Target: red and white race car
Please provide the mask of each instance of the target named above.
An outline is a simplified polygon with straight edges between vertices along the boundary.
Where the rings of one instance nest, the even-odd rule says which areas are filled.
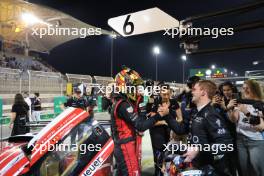
[[[80,109],[72,108],[68,108],[44,127],[37,135],[22,135],[11,137],[6,141],[2,141],[2,150],[0,153],[0,176],[30,175],[39,176],[56,176],[61,175],[65,176],[72,175],[79,175],[86,176],[90,175],[105,176],[113,174],[112,162],[112,155],[114,147],[113,141],[106,131],[97,121],[90,118],[88,113]]]

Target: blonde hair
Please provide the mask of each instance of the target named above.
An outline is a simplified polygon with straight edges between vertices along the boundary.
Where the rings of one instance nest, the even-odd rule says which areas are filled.
[[[260,100],[261,100],[263,95],[262,96],[262,92],[260,84],[255,80],[246,80],[244,83],[245,85],[246,83],[254,97],[255,98],[259,99]]]
[[[213,82],[209,80],[201,80],[197,83],[201,88],[201,89],[206,91],[209,99],[212,99],[215,94],[216,94],[217,88],[216,84]]]

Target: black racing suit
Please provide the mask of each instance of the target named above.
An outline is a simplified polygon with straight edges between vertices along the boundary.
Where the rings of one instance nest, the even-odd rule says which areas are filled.
[[[169,126],[175,133],[180,134],[189,132],[189,143],[194,144],[198,144],[198,146],[202,146],[202,152],[200,147],[199,153],[193,161],[193,165],[198,168],[202,169],[212,165],[215,175],[223,176],[227,176],[232,175],[230,171],[231,170],[230,165],[231,160],[230,159],[230,154],[234,148],[232,138],[229,131],[226,126],[225,121],[215,110],[209,103],[198,112],[192,116],[190,121],[185,121],[181,124],[176,122],[175,118],[168,116],[164,117]],[[224,149],[221,150],[219,149],[223,146]]]
[[[78,98],[74,97],[72,97],[68,99],[64,104],[65,107],[69,107],[80,108],[86,111],[86,109],[88,105],[88,103],[86,99],[82,97]],[[71,144],[75,144],[77,140],[76,139],[77,135],[79,139],[80,134],[82,134],[82,132],[79,127],[78,129],[74,129],[71,135]]]
[[[90,118],[94,118],[94,108],[96,105],[96,97],[94,95],[90,95],[85,97],[87,102],[87,104],[88,110],[87,108]]]
[[[74,97],[72,97],[68,99],[67,102],[64,103],[64,106],[67,107],[71,107],[80,108],[84,110],[86,110],[86,109],[88,105],[88,103],[86,99],[82,97],[78,98]]]
[[[190,121],[190,119],[196,112],[197,114],[197,109],[196,105],[192,102],[192,98],[193,96],[191,91],[188,92],[184,91],[177,97],[177,100],[182,103],[180,105],[182,113],[182,114],[185,119],[185,120]]]
[[[149,129],[150,133],[150,134],[152,146],[154,160],[155,170],[155,175],[157,176],[161,176],[163,175],[161,171],[162,166],[164,158],[164,154],[165,154],[164,150],[165,146],[164,145],[168,143],[170,139],[170,128],[166,125],[156,125]],[[180,107],[175,99],[170,99],[170,104],[169,108],[170,110],[170,114],[176,118],[176,110]],[[158,107],[161,103],[161,97],[156,97],[153,105],[152,106],[151,112],[157,113]]]
[[[139,150],[137,147],[137,142],[138,132],[141,132],[153,126],[161,117],[158,115],[146,119],[146,106],[141,106],[141,103],[132,102],[128,100],[128,98],[122,95],[119,95],[114,98],[114,102],[111,113],[111,126],[112,136],[115,144],[114,151],[114,155],[116,160],[117,166],[117,175],[125,176],[126,175],[133,176],[140,175],[140,160],[139,162],[140,154]]]

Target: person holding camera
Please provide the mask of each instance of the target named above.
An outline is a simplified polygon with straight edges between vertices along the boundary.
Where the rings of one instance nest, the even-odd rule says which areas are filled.
[[[72,97],[67,100],[64,104],[61,104],[61,108],[63,111],[66,107],[70,107],[79,108],[85,111],[88,111],[88,104],[85,98],[83,97],[82,92],[77,86],[74,90],[74,93]],[[82,131],[78,128],[73,131],[71,135],[71,144],[75,144],[77,140],[76,140],[77,138],[76,137],[78,136],[78,139],[80,135],[81,137]]]
[[[227,112],[230,107],[232,110],[232,107],[228,106],[230,101],[232,105],[232,103],[234,100],[234,98],[238,99],[240,97],[237,89],[230,81],[226,81],[219,86],[219,90],[213,98],[212,100],[212,104],[215,109],[224,119],[227,127],[232,137],[234,145],[234,149],[231,159],[232,171],[232,175],[236,176],[236,172],[240,173],[239,166],[237,162],[238,158],[236,140],[236,126],[230,119]]]
[[[196,76],[193,76],[189,77],[186,83],[187,87],[186,88],[180,95],[178,95],[177,99],[180,103],[181,101],[180,105],[182,113],[185,118],[189,118],[190,117],[197,112],[196,106],[192,101],[192,97],[193,97],[192,93],[192,89],[197,82],[201,80],[200,77]]]
[[[241,176],[252,176],[250,175],[259,176],[264,176],[264,162],[262,161],[264,157],[264,139],[263,132],[264,128],[263,115],[259,110],[255,108],[251,105],[245,104],[239,104],[237,100],[231,100],[227,107],[228,107],[229,111],[229,116],[232,121],[236,123],[237,137],[237,146],[239,159],[239,163],[241,171]],[[262,95],[261,88],[258,82],[254,80],[246,80],[243,85],[242,95],[244,99],[249,99],[257,101],[262,101]]]
[[[164,151],[164,145],[168,143],[170,139],[170,129],[164,119],[160,121],[156,122],[154,127],[150,128],[150,135],[152,144],[153,154],[155,166],[155,176],[162,176],[163,174],[161,169],[163,164],[164,156],[165,152]],[[171,99],[171,93],[170,86],[166,84],[160,84],[159,86],[161,87],[161,91],[159,96],[155,97],[154,102],[150,111],[150,116],[154,116],[158,114],[158,108],[164,104],[167,104],[171,115],[179,122],[183,121],[182,120],[182,118],[181,111],[179,105],[176,100],[177,99]]]
[[[226,107],[230,101],[231,100],[235,98],[237,98],[241,95],[238,92],[238,91],[235,85],[234,85],[229,81],[227,81],[223,83],[219,86],[219,89],[220,93],[223,98],[223,100],[225,104]]]

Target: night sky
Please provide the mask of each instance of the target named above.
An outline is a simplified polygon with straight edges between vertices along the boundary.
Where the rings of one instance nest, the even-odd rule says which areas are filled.
[[[182,1],[178,0],[139,0],[106,1],[64,0],[30,0],[30,2],[45,5],[59,10],[87,23],[104,29],[111,30],[107,23],[109,18],[118,16],[154,7],[157,7],[179,20],[192,16],[216,11],[234,7],[247,3],[254,2],[249,0],[186,0]],[[181,56],[185,51],[179,47],[179,41],[178,37],[172,39],[167,36],[163,36],[164,31],[123,38],[119,38],[114,41],[114,75],[120,70],[121,65],[126,65],[136,70],[145,78],[150,78],[155,79],[155,58],[152,52],[153,45],[159,45],[161,49],[161,53],[158,58],[159,80],[182,82],[182,63]],[[45,60],[57,69],[63,73],[87,74],[91,75],[110,76],[110,63],[111,39],[107,36],[91,36],[84,39],[78,39],[68,42],[53,49],[50,54],[45,56]],[[252,62],[256,60],[264,60],[264,48],[258,49],[244,50],[221,53],[193,55],[189,55],[184,69],[188,70],[192,68],[207,68],[214,64],[218,67],[224,67],[242,76],[246,70],[264,69],[264,63],[253,67]],[[238,44],[260,42],[264,42],[264,28],[238,33],[231,37],[223,37],[216,39],[206,39],[201,41],[200,48],[205,48],[226,47]],[[195,27],[231,27],[238,24],[264,18],[264,7],[249,13],[197,21],[192,25]],[[185,74],[187,78],[188,72],[187,70]]]

